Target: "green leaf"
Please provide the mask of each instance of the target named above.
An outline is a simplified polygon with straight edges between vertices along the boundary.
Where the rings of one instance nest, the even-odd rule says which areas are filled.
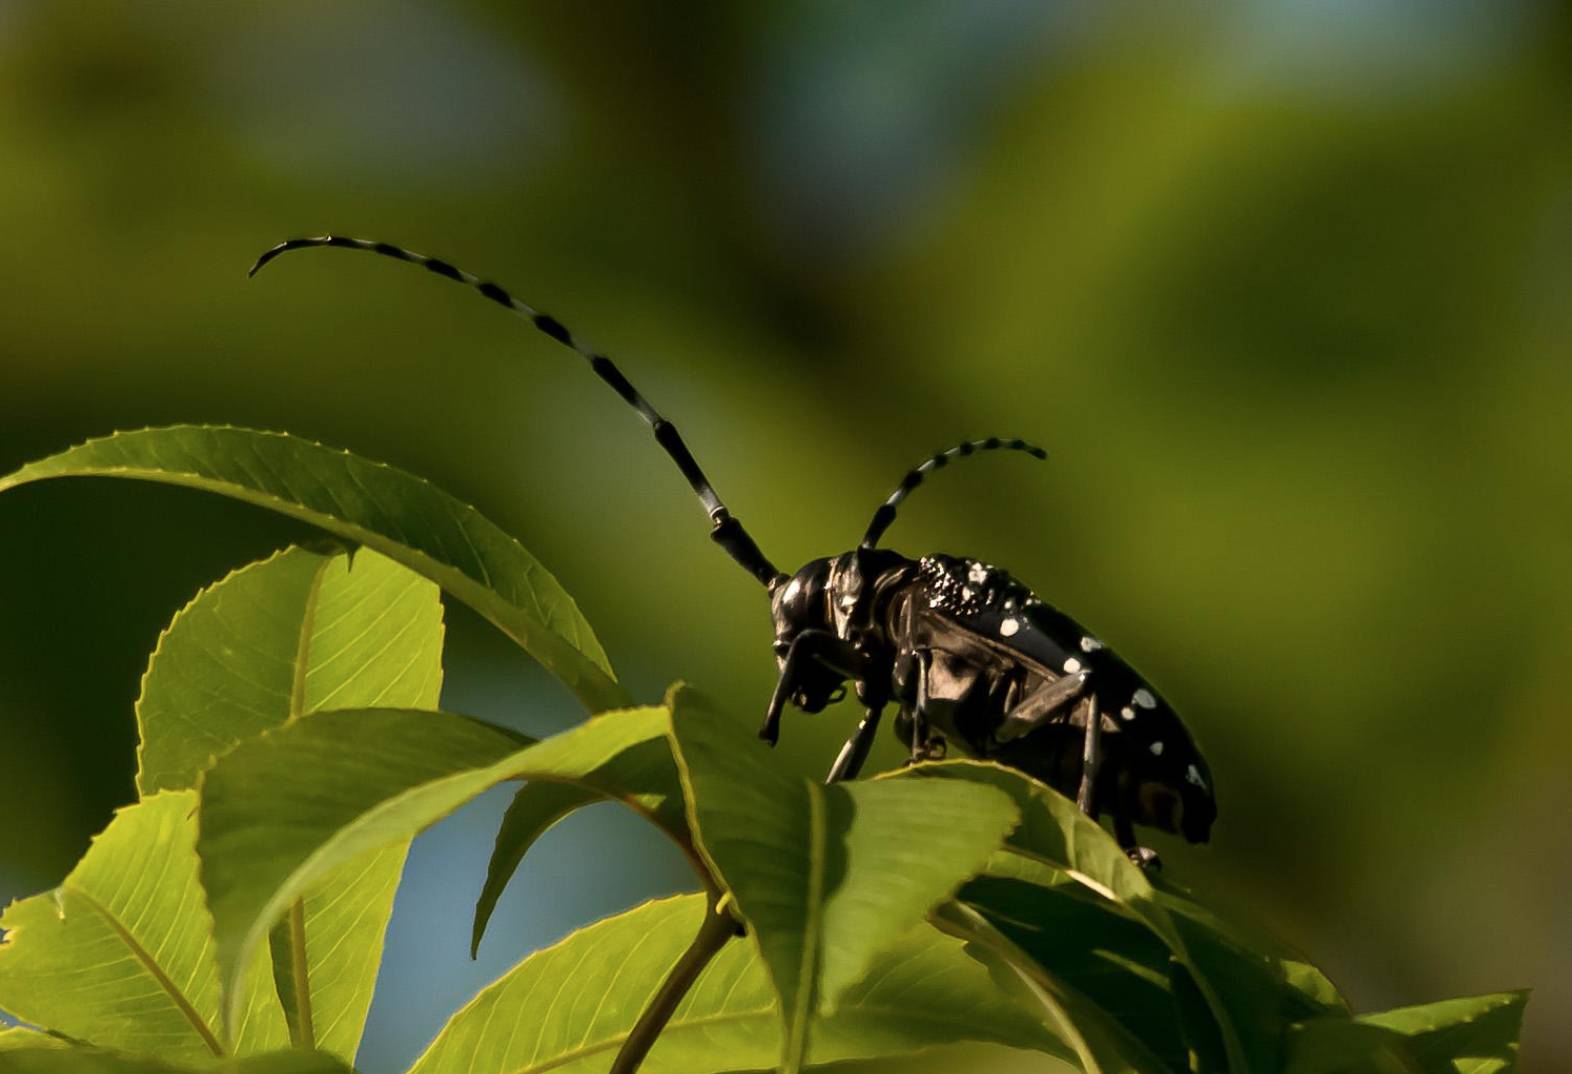
[[[1262,963],[1260,974],[1271,980],[1273,991],[1280,993],[1279,1000],[1287,1016],[1296,1020],[1323,1014],[1350,1013],[1349,1005],[1334,984],[1317,968],[1238,909],[1230,906],[1226,916],[1209,907],[1169,878],[1158,876],[1154,880],[1158,898],[1176,922],[1187,922],[1191,929],[1210,934],[1209,942],[1224,944],[1243,952]]]
[[[456,1013],[409,1074],[466,1074],[470,1071],[505,1071],[509,1074],[590,1074],[605,1071],[649,998],[697,930],[706,905],[703,895],[689,895],[652,902],[574,933],[559,944],[531,955]],[[985,970],[964,954],[960,944],[921,924],[874,960],[864,982],[847,989],[832,1017],[816,1017],[806,1061],[813,1064],[904,1054],[951,1041],[984,1041],[1069,1055],[1033,1016],[999,995]],[[767,973],[751,943],[733,942],[716,956],[676,1011],[641,1068],[642,1074],[694,1074],[768,1068],[778,1060],[782,1048],[779,1006]]]
[[[324,708],[387,706],[435,709],[442,682],[443,618],[438,586],[372,550],[323,554],[293,547],[233,573],[202,592],[173,619],[150,660],[137,710],[142,740],[138,781],[142,791],[192,786],[212,758],[265,731]],[[273,973],[293,1041],[354,1059],[373,993],[386,928],[408,843],[372,851],[322,878],[293,909],[271,942]]]
[[[1188,1051],[1169,981],[1170,956],[1166,945],[1140,922],[1062,873],[1053,872],[1047,882],[1006,876],[991,862],[988,873],[967,883],[957,898],[983,915],[990,924],[1039,966],[1050,969],[1056,979],[1100,1008],[1172,1070],[1188,1069]]]
[[[388,924],[411,840],[406,840],[369,851],[325,873],[290,910],[290,919],[275,929],[267,949],[273,978],[295,1043],[305,1040],[350,1062],[357,1055],[376,984]],[[308,991],[304,1003],[298,991],[302,968]],[[301,1027],[302,1011],[311,1023],[309,1035]],[[300,909],[298,929],[290,927]]]
[[[934,779],[959,780],[994,787],[1008,794],[1021,812],[1021,821],[1008,840],[1010,849],[1063,872],[1090,890],[1131,913],[1163,941],[1188,982],[1193,983],[1215,1023],[1228,1069],[1238,1074],[1257,1069],[1268,1069],[1277,1056],[1275,1043],[1270,1056],[1248,1054],[1229,1005],[1195,961],[1180,930],[1143,871],[1128,858],[1112,837],[1063,795],[1023,773],[984,761],[959,760],[920,764],[877,777],[877,782]]]
[[[199,1067],[172,1064],[160,1058],[124,1055],[98,1049],[39,1047],[0,1053],[0,1074],[195,1074],[200,1071],[204,1074],[353,1074],[351,1069],[334,1056],[307,1051],[284,1051]]]
[[[244,993],[238,971],[255,957],[257,946],[293,903],[338,868],[374,851],[404,843],[422,828],[463,803],[461,799],[413,827],[376,809],[428,784],[493,763],[518,748],[517,737],[463,717],[406,710],[349,710],[320,713],[285,725],[239,745],[208,770],[202,784],[198,845],[202,880],[214,918],[218,962],[227,999],[225,1019],[236,1020]]]
[[[985,874],[966,885],[960,897],[1038,963],[1097,1004],[1173,1068],[1187,1066],[1186,1051],[1192,1044],[1215,1067],[1223,1048],[1204,1002],[1155,931],[1065,872],[1010,852],[991,860]],[[1192,957],[1213,984],[1253,1062],[1268,1069],[1277,1068],[1287,1025],[1305,1018],[1347,1010],[1340,997],[1321,974],[1264,933],[1225,920],[1164,880],[1157,896]]]
[[[1284,1074],[1425,1074],[1409,1051],[1401,1035],[1381,1027],[1362,1024],[1343,1014],[1311,1020],[1291,1027],[1285,1038],[1285,1057],[1281,1069]]]
[[[1227,1012],[1227,1017],[1254,1069],[1276,1069],[1282,1065],[1289,1026],[1305,1018],[1346,1011],[1313,998],[1324,978],[1305,965],[1250,947],[1237,930],[1192,900],[1176,898],[1164,893],[1159,897],[1182,936],[1190,960],[1187,967],[1175,966],[1175,992],[1183,1001],[1187,984],[1179,976],[1187,971],[1198,981],[1205,980]],[[1202,1033],[1202,1019],[1192,1018],[1187,1025],[1193,1030],[1192,1044],[1204,1053],[1214,1054],[1220,1049],[1214,1038]],[[1312,991],[1306,991],[1301,980],[1307,972],[1314,975]]]
[[[935,911],[934,923],[944,931],[966,942],[968,952],[992,969],[995,982],[1001,989],[1031,1002],[1042,1011],[1046,1023],[1072,1048],[1084,1074],[1167,1074],[1169,1067],[1094,1003],[1063,983],[1053,971],[1039,964],[988,923],[982,915],[960,903],[949,903]]]
[[[158,1055],[171,1061],[196,1063],[228,1053],[219,1024],[219,989],[212,947],[212,922],[204,906],[194,845],[195,793],[162,792],[120,811],[57,890],[13,903],[0,920],[7,933],[0,950],[0,1007],[22,1020],[98,1046]],[[287,1040],[282,1014],[270,989],[264,989],[236,1019],[242,1048],[281,1047]],[[252,959],[249,979],[267,981],[266,962]]]
[[[676,696],[671,721],[692,823],[702,854],[736,901],[737,910],[750,926],[781,999],[786,1028],[781,1061],[784,1070],[795,1071],[803,1062],[810,1019],[822,1003],[831,1010],[850,986],[863,977],[874,956],[884,951],[985,863],[1019,817],[1009,798],[991,788],[952,781],[882,781],[822,786],[782,771],[767,747],[687,690]]]
[[[20,1049],[61,1049],[69,1046],[66,1041],[34,1029],[20,1026],[0,1029],[0,1052],[12,1051]]]
[[[1360,1016],[1355,1020],[1362,1025],[1380,1028],[1402,1036],[1423,1074],[1506,1074],[1515,1069],[1521,1025],[1528,994],[1525,990],[1446,1000]]]
[[[669,720],[663,707],[608,712],[557,736],[519,750],[520,738],[454,715],[394,710],[326,712],[278,728],[240,746],[221,759],[204,777],[199,847],[231,1017],[242,993],[235,973],[297,897],[334,869],[363,853],[406,840],[494,785],[514,778],[577,782],[648,816],[697,862],[685,825],[680,823],[680,793],[666,735]]]
[[[159,482],[215,492],[296,518],[378,551],[429,578],[493,622],[567,685],[592,712],[626,703],[626,695],[616,683],[601,645],[566,590],[514,539],[473,509],[419,478],[397,469],[289,435],[217,426],[176,426],[117,434],[85,443],[23,467],[0,480],[0,492],[34,481],[67,476],[106,476]]]
[[[555,824],[583,806],[602,799],[599,793],[575,784],[543,782],[527,782],[515,795],[501,823],[490,860],[484,885],[476,903],[472,933],[471,958],[475,957],[489,920],[504,889],[535,841]]]
[[[150,659],[136,710],[140,732],[138,787],[141,793],[193,786],[211,758],[288,719],[316,710],[379,707],[436,708],[441,682],[442,610],[437,586],[371,550],[325,555],[296,547],[240,569],[197,595],[171,622]]]

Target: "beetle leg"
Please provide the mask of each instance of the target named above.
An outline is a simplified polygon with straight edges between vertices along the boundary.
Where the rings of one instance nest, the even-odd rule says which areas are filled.
[[[1001,744],[1021,737],[1040,727],[1059,711],[1062,705],[1081,694],[1090,673],[1083,671],[1073,675],[1065,676],[1039,686],[1007,714],[994,733],[995,741]]]
[[[1083,754],[1082,777],[1077,803],[1081,811],[1095,821],[1098,817],[1095,783],[1103,760],[1101,716],[1096,703],[1096,697],[1092,694],[1082,704],[1086,718]]]
[[[884,708],[881,704],[868,708],[856,731],[843,746],[825,781],[830,783],[856,778],[866,760]]]
[[[1121,804],[1114,812],[1114,829],[1117,842],[1131,860],[1143,869],[1161,869],[1162,863],[1156,851],[1138,844],[1133,825],[1126,807]]]
[[[781,716],[787,701],[797,690],[797,684],[807,661],[816,661],[849,677],[858,677],[864,661],[855,648],[827,630],[809,629],[801,632],[792,640],[758,736],[773,745],[778,741]]]

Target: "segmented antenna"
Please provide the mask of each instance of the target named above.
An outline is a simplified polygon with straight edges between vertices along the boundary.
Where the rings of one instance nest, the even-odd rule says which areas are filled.
[[[673,460],[701,502],[712,523],[711,537],[738,563],[763,584],[772,588],[784,579],[736,518],[730,513],[684,443],[675,426],[665,419],[620,371],[610,359],[581,343],[562,322],[512,296],[501,287],[441,260],[386,243],[332,235],[291,239],[264,252],[248,272],[251,277],[280,255],[296,250],[318,247],[334,247],[365,251],[418,265],[439,276],[469,286],[488,299],[521,316],[546,336],[571,349],[587,360],[593,372],[614,389],[650,426],[657,442]]]
[[[908,472],[889,498],[876,511],[861,542],[861,546],[867,548],[874,547],[895,518],[898,507],[911,492],[923,483],[928,474],[947,465],[951,459],[967,457],[975,453],[996,450],[1010,450],[1021,451],[1039,460],[1048,458],[1045,450],[1020,439],[1005,439],[991,437],[987,439],[963,442],[930,457]]]

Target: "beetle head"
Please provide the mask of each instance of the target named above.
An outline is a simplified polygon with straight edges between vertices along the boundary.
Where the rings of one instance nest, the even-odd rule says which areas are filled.
[[[773,648],[779,668],[783,670],[792,645],[803,632],[810,630],[834,632],[835,628],[830,605],[830,595],[833,560],[822,557],[809,562],[771,592],[771,611],[775,628]],[[807,661],[798,668],[795,691],[791,699],[796,706],[810,713],[819,712],[842,695],[844,676],[816,661]]]

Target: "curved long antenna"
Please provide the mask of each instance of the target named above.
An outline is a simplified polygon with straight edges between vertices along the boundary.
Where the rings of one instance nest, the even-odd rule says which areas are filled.
[[[947,465],[953,459],[966,457],[978,452],[997,450],[1021,451],[1039,460],[1047,459],[1046,450],[1020,439],[1006,439],[991,437],[983,440],[966,441],[933,455],[908,472],[899,485],[875,513],[861,542],[861,547],[873,548],[895,518],[898,507],[911,492],[923,483],[928,474]]]
[[[735,517],[731,515],[683,441],[675,426],[665,419],[607,357],[584,345],[559,321],[516,298],[496,284],[476,276],[445,261],[382,242],[330,235],[286,240],[263,253],[249,271],[248,278],[285,252],[316,247],[336,247],[370,252],[424,267],[436,275],[469,286],[486,298],[520,316],[549,338],[575,351],[588,362],[593,372],[613,388],[650,426],[656,440],[675,463],[705,508],[712,524],[711,536],[725,552],[764,585],[772,588],[785,579]]]

